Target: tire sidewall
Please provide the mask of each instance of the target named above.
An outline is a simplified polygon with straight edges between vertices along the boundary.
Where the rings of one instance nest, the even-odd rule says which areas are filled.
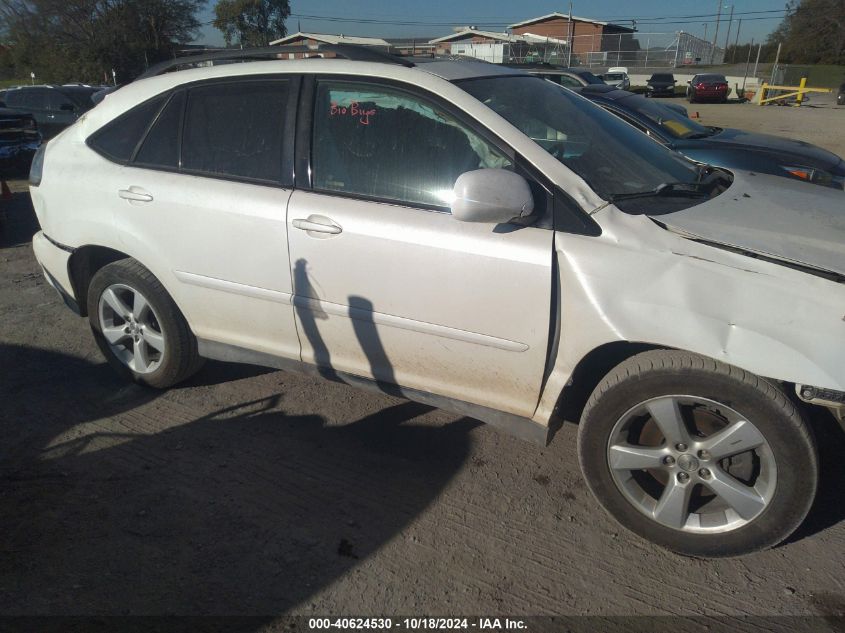
[[[729,376],[705,370],[675,370],[652,371],[618,383],[606,391],[584,415],[579,432],[579,458],[588,485],[607,511],[625,527],[645,538],[682,554],[711,557],[733,556],[768,547],[782,541],[806,516],[815,494],[817,475],[815,447],[803,422],[787,415],[762,391]],[[777,469],[777,480],[774,495],[763,513],[744,526],[733,531],[709,535],[686,533],[663,526],[643,514],[628,501],[614,482],[607,460],[607,443],[615,423],[632,407],[651,398],[668,395],[688,395],[711,399],[732,408],[754,424],[767,440],[774,456]]]

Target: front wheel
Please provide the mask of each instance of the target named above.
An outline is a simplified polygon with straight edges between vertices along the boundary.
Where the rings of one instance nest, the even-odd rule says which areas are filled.
[[[780,388],[745,371],[694,354],[671,351],[654,351],[637,355],[616,367],[594,391],[583,414],[579,430],[579,458],[588,486],[607,511],[624,526],[643,537],[684,555],[712,557],[736,556],[772,546],[789,536],[803,521],[815,496],[818,474],[816,447],[812,435],[799,410]]]
[[[92,278],[89,288],[87,305],[90,324],[97,344],[110,364],[128,379],[156,388],[166,388],[184,380],[198,370],[202,362],[198,354],[196,340],[183,316],[172,299],[155,276],[134,259],[125,259],[105,265]]]

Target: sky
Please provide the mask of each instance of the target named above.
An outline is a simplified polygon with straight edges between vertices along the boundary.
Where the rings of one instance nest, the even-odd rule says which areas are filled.
[[[483,30],[504,31],[509,24],[554,12],[569,13],[569,1],[533,0],[526,2],[503,0],[290,0],[291,16],[286,23],[289,34],[298,31],[384,37],[437,37],[450,33],[453,26],[474,25]],[[702,37],[707,29],[707,40],[712,41],[719,1],[713,0],[573,0],[573,15],[604,21],[613,21],[628,26],[636,19],[639,33],[663,33],[681,30]],[[729,41],[734,42],[739,18],[743,20],[739,36],[740,43],[764,39],[781,21],[786,0],[722,0],[723,19],[719,29],[719,46],[724,46],[727,29],[727,19],[732,4],[735,12]],[[203,28],[197,43],[220,46],[223,42],[220,32],[209,25]],[[211,0],[201,19],[204,23],[212,20],[215,0]]]

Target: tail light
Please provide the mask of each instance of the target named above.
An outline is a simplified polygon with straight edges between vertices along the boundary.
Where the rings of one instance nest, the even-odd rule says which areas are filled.
[[[41,184],[44,161],[44,156],[46,149],[47,143],[42,143],[36,152],[32,160],[29,177],[29,185],[36,187]]]

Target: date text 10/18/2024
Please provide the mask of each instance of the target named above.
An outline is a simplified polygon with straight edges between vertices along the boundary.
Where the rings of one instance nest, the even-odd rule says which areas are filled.
[[[364,629],[387,630],[393,629],[402,630],[446,630],[450,629],[465,630],[485,630],[492,631],[511,630],[518,631],[528,629],[523,619],[497,618],[449,618],[419,617],[398,619],[388,618],[308,618],[308,628],[314,630],[323,630],[338,629],[349,630]]]

